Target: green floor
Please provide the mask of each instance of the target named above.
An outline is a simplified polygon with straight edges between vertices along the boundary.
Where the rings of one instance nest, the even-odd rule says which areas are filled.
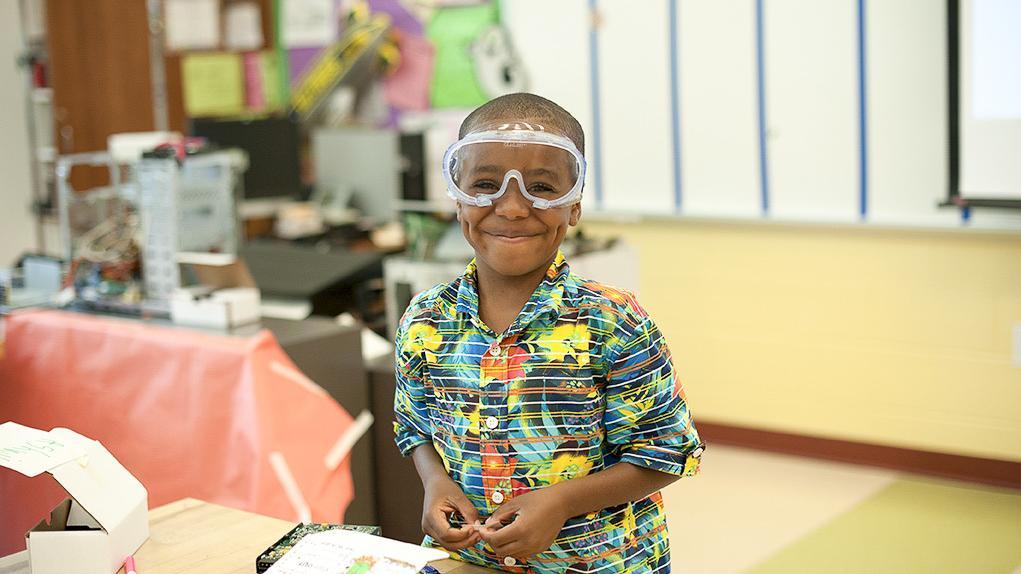
[[[1021,492],[913,478],[898,480],[851,510],[777,553],[751,570],[753,574],[830,573],[921,573],[1010,574],[1021,570]]]

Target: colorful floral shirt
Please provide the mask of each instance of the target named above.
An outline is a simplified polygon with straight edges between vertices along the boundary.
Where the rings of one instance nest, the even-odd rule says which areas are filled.
[[[460,278],[417,295],[403,317],[397,334],[395,416],[396,443],[406,457],[419,445],[430,443],[438,452],[450,477],[460,486],[484,518],[506,501],[527,492],[603,470],[621,461],[683,477],[696,473],[702,448],[662,334],[630,293],[575,276],[560,253],[512,325],[502,334],[496,334],[479,319],[474,260]],[[484,542],[456,553],[456,558],[483,566],[517,572],[670,572],[669,544],[661,495],[656,492],[645,499],[570,519],[550,549],[514,566],[505,566]]]

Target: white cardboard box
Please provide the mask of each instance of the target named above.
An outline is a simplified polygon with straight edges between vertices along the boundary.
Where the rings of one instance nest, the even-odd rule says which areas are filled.
[[[260,306],[261,295],[245,263],[237,257],[227,254],[208,254],[178,253],[178,260],[182,267],[188,267],[198,282],[197,286],[177,288],[169,299],[172,322],[182,325],[223,329],[258,321],[261,316]]]
[[[197,297],[187,289],[179,289],[175,291],[170,301],[171,318],[174,323],[183,325],[224,329],[257,321],[261,318],[260,304],[261,300],[259,289],[252,287],[237,287],[215,290],[207,297]]]
[[[49,472],[70,496],[62,502],[45,518],[25,535],[32,574],[81,574],[116,573],[127,557],[133,554],[149,536],[147,490],[100,443],[66,429],[57,428],[47,432],[8,422],[0,424],[0,465],[32,477]]]

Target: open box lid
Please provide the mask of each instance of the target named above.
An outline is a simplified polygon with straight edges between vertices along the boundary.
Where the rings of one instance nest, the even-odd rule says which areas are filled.
[[[187,268],[198,282],[200,284],[218,289],[240,287],[257,287],[245,261],[234,255],[218,253],[204,253],[182,252],[177,254],[177,261],[183,268]]]
[[[132,475],[98,442],[67,429],[55,428],[48,432],[10,422],[0,423],[0,466],[9,468],[30,477],[49,472],[67,492],[108,532],[124,522],[147,497],[147,491],[139,481]]]

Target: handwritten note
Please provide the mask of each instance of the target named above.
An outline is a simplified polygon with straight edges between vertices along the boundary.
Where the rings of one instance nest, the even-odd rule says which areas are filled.
[[[77,446],[68,444],[48,432],[28,427],[12,422],[0,423],[0,465],[21,473],[29,477],[33,477],[77,458],[83,454]]]
[[[448,558],[447,552],[413,545],[363,533],[341,530],[331,530],[306,536],[266,572],[270,574],[415,574],[430,561]]]
[[[287,48],[324,46],[336,40],[338,24],[334,0],[280,0],[282,42]]]
[[[187,115],[191,117],[234,115],[244,110],[244,92],[241,55],[234,53],[204,53],[186,55],[182,61],[182,70],[185,107]]]
[[[220,38],[220,0],[169,0],[164,4],[165,40],[167,49],[172,51],[202,49],[214,49],[219,46]]]
[[[262,30],[262,21],[259,6],[253,2],[243,2],[228,5],[226,9],[224,42],[228,50],[256,50],[262,48],[264,41]]]

